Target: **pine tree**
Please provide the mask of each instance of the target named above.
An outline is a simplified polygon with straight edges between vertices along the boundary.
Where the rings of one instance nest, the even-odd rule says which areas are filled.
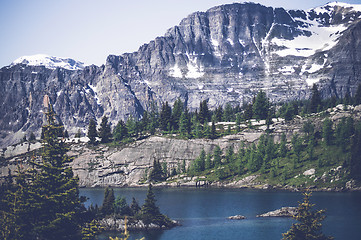
[[[221,158],[222,152],[221,148],[217,145],[216,145],[213,152],[213,159],[214,167],[219,167],[221,164]]]
[[[126,126],[128,132],[128,136],[133,137],[137,137],[139,132],[137,131],[139,130],[138,127],[138,122],[131,116],[127,119]]]
[[[211,169],[213,168],[212,155],[213,154],[207,154],[206,156],[205,165],[205,169]]]
[[[188,111],[186,108],[185,111],[181,113],[181,115],[179,121],[179,131],[182,136],[184,136],[188,137],[190,133],[190,124]]]
[[[194,170],[196,172],[201,172],[205,170],[205,164],[206,158],[206,154],[204,149],[203,148],[199,156],[193,163],[192,170]]]
[[[215,139],[217,138],[217,134],[216,129],[215,121],[213,118],[212,120],[210,132],[210,134],[209,138],[211,139]]]
[[[326,118],[323,123],[322,134],[323,139],[325,144],[328,146],[332,144],[333,139],[333,135],[332,124],[333,126],[332,120],[331,120],[328,118]]]
[[[315,84],[313,84],[311,91],[312,92],[310,101],[309,110],[312,113],[316,113],[321,105],[321,99],[320,94],[318,90],[318,86]]]
[[[281,140],[279,146],[279,156],[281,157],[285,157],[287,153],[287,148],[286,143],[287,145],[286,135],[283,133],[281,137]]]
[[[96,142],[96,137],[98,137],[98,134],[96,128],[96,124],[95,120],[91,119],[90,119],[88,128],[88,132],[87,135],[89,139],[89,143],[91,144],[95,144]]]
[[[30,171],[31,177],[31,186],[33,190],[29,193],[33,194],[36,201],[34,205],[36,216],[32,219],[34,228],[33,231],[38,238],[43,239],[72,239],[78,234],[79,230],[80,213],[84,210],[82,203],[83,200],[79,197],[78,182],[78,178],[73,176],[72,168],[67,165],[71,160],[66,153],[68,150],[64,141],[57,137],[63,128],[61,125],[55,123],[55,114],[51,106],[46,114],[47,120],[47,124],[43,126],[44,136],[42,147],[42,162],[31,162],[36,167]]]
[[[208,106],[207,100],[205,100],[200,103],[200,107],[198,117],[200,123],[203,124],[207,123],[209,121],[210,115],[209,109]]]
[[[355,127],[355,131],[354,134],[351,139],[351,158],[349,166],[350,170],[350,176],[355,179],[360,180],[361,178],[361,125],[360,123]]]
[[[226,163],[230,163],[233,162],[234,158],[234,150],[233,145],[232,145],[228,147],[225,154],[225,159]]]
[[[283,240],[325,240],[334,239],[331,237],[325,236],[322,232],[322,222],[325,218],[324,214],[325,210],[314,211],[312,208],[315,205],[311,203],[309,199],[311,195],[309,191],[304,193],[304,198],[303,202],[300,202],[297,210],[297,214],[293,217],[299,222],[293,224],[288,232],[283,234]]]
[[[173,107],[172,116],[173,129],[176,131],[178,131],[179,127],[179,124],[180,118],[183,112],[184,104],[179,97],[174,103]]]
[[[129,215],[132,213],[130,208],[127,203],[125,197],[117,196],[114,203],[114,213],[122,216]]]
[[[240,132],[241,117],[241,115],[242,114],[238,113],[236,115],[236,131],[237,133]]]
[[[127,137],[128,137],[128,131],[126,126],[123,120],[119,120],[119,121],[114,129],[113,133],[113,137],[115,141],[121,141]]]
[[[112,137],[110,124],[108,124],[108,118],[105,116],[103,116],[102,121],[100,125],[99,134],[100,139],[101,137],[101,143],[107,143],[111,141],[111,137]]]
[[[35,134],[32,132],[31,131],[29,138],[30,143],[31,142],[36,140]]]
[[[302,149],[302,141],[300,137],[299,138],[298,134],[294,134],[296,135],[293,135],[291,142],[293,147],[293,150],[297,158],[297,162],[301,161],[300,160],[300,156]]]
[[[154,182],[162,181],[164,180],[162,167],[158,160],[154,160],[153,163],[153,167],[150,173],[149,177],[149,181]]]
[[[69,138],[69,134],[67,130],[65,130],[64,133],[64,138],[68,138],[67,139]]]
[[[76,138],[80,138],[82,135],[82,133],[80,129],[79,128],[77,133],[76,133],[74,137]]]
[[[144,224],[148,225],[152,223],[162,226],[160,225],[165,225],[169,224],[169,220],[164,215],[160,213],[158,206],[156,206],[156,202],[155,195],[152,189],[152,184],[149,184],[147,195],[144,204],[141,209],[140,213],[141,219],[144,223]]]
[[[136,199],[133,197],[132,200],[130,207],[133,217],[134,216],[138,214],[141,208],[140,207]]]
[[[253,105],[253,113],[255,118],[258,119],[266,119],[269,111],[269,101],[266,95],[266,93],[261,90],[257,95],[257,96]]]
[[[101,209],[101,211],[104,216],[108,215],[113,214],[115,210],[114,208],[115,198],[113,189],[109,187],[108,186],[105,190],[104,194],[104,198],[103,203]]]
[[[160,126],[161,130],[166,131],[170,131],[172,130],[168,127],[172,126],[172,111],[171,107],[168,104],[168,102],[164,102],[166,103],[163,103],[162,108],[160,114]]]
[[[229,122],[233,119],[233,110],[232,106],[228,103],[227,103],[224,110],[222,119],[224,120],[222,121]]]

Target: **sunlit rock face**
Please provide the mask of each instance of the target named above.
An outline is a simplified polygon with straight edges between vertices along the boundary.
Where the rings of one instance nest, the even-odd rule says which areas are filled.
[[[145,110],[166,101],[173,103],[177,98],[181,98],[191,111],[197,109],[201,100],[207,100],[211,108],[227,104],[239,104],[250,101],[259,90],[264,90],[273,101],[280,101],[309,98],[310,87],[314,83],[318,84],[323,97],[335,96],[341,98],[348,93],[353,95],[361,78],[360,68],[361,46],[361,5],[351,5],[339,3],[332,3],[306,11],[267,7],[251,3],[216,6],[205,12],[196,12],[183,19],[180,24],[169,29],[165,35],[141,46],[137,52],[124,54],[120,56],[109,55],[103,66],[86,66],[73,60],[44,56],[19,59],[9,66],[0,69],[0,146],[6,146],[18,142],[25,133],[34,132],[40,135],[40,128],[43,123],[42,98],[47,94],[61,120],[72,135],[80,128],[84,133],[90,118],[99,120],[105,114],[114,126],[119,119],[126,119],[130,116],[140,118]]]

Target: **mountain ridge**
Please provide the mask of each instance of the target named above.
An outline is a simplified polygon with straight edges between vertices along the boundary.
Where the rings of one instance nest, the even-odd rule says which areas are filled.
[[[160,107],[163,102],[173,103],[179,97],[191,111],[197,110],[200,101],[207,100],[210,107],[214,108],[229,103],[236,105],[250,101],[259,90],[264,90],[273,102],[308,98],[310,94],[310,86],[314,83],[318,84],[323,97],[343,98],[347,94],[353,95],[361,78],[361,63],[360,59],[361,47],[361,14],[356,7],[329,6],[319,7],[319,11],[290,10],[268,7],[252,3],[235,3],[213,7],[205,12],[196,12],[183,19],[180,24],[169,29],[166,34],[139,47],[138,51],[117,56],[109,54],[103,66],[85,66],[83,70],[73,71],[61,68],[50,69],[40,66],[32,66],[21,64],[5,67],[0,70],[0,103],[0,110],[3,114],[0,118],[0,146],[6,146],[17,142],[26,133],[32,131],[39,135],[42,122],[42,98],[46,93],[69,132],[74,135],[80,127],[84,132],[91,117],[98,120],[105,114],[113,126],[121,119],[127,119],[131,116],[139,118],[154,105]],[[328,46],[321,45],[312,49],[308,46],[300,47],[295,43],[299,38],[308,39],[313,36],[318,40],[320,30],[327,39],[327,33],[332,34],[337,42],[331,41]],[[299,52],[308,56],[282,54],[283,51]]]

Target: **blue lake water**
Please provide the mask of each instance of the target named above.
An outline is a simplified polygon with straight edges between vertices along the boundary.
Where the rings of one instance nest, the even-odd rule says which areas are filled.
[[[158,205],[162,213],[166,214],[171,218],[179,221],[183,225],[169,230],[132,233],[130,239],[139,239],[144,236],[148,240],[195,240],[212,239],[233,240],[237,239],[248,240],[265,239],[270,240],[282,238],[282,234],[288,230],[294,221],[288,218],[256,218],[257,215],[286,206],[297,206],[299,201],[303,198],[301,193],[285,192],[270,192],[249,190],[227,189],[199,189],[170,188],[166,189],[154,189]],[[323,230],[327,235],[331,235],[338,239],[357,240],[361,239],[361,192],[352,193],[312,193],[311,202],[316,204],[315,209],[326,209],[327,218],[323,222]],[[116,188],[114,191],[116,196],[125,196],[129,205],[133,196],[142,205],[146,195],[147,189]],[[104,189],[97,188],[95,189],[80,189],[80,194],[89,198],[85,205],[96,204],[101,205],[104,197]],[[228,220],[227,217],[238,214],[246,216],[246,220]],[[118,232],[99,236],[99,239],[108,239],[107,236],[120,236]]]

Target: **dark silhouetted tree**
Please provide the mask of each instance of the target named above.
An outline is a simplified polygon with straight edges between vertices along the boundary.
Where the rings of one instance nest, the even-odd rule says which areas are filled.
[[[98,137],[98,134],[96,128],[96,122],[92,119],[90,119],[89,123],[87,136],[89,139],[89,143],[91,144],[95,144],[96,142],[96,137]]]
[[[107,143],[111,141],[112,136],[110,124],[108,122],[108,118],[105,116],[103,116],[100,126],[99,131],[99,136],[101,139],[101,143]]]
[[[256,119],[266,119],[268,115],[269,109],[270,106],[269,101],[266,95],[266,93],[261,90],[257,95],[255,99],[255,101],[252,107],[253,109],[253,114]]]
[[[311,97],[309,107],[309,111],[312,113],[316,113],[321,105],[321,99],[320,94],[318,90],[318,86],[315,84],[313,84],[313,86],[311,90]]]
[[[317,211],[311,209],[315,205],[311,203],[309,199],[311,195],[310,191],[304,193],[304,198],[303,202],[300,202],[297,209],[297,213],[294,217],[298,222],[293,224],[288,232],[283,234],[283,239],[286,240],[329,240],[335,238],[326,236],[322,232],[322,222],[325,218],[325,210],[321,210]]]

